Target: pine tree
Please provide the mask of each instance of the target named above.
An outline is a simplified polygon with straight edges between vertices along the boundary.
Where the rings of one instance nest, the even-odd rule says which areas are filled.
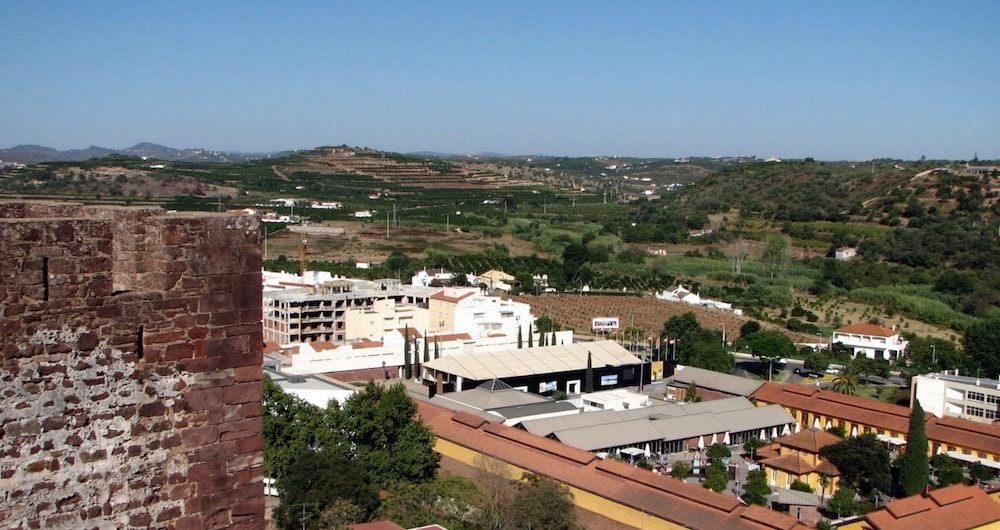
[[[927,438],[924,412],[918,400],[914,404],[911,412],[907,437],[906,451],[899,459],[899,486],[901,493],[905,496],[915,495],[924,491],[929,482],[930,476]]]
[[[586,393],[590,393],[594,392],[593,377],[592,360],[592,356],[590,352],[588,352],[587,363],[585,375],[585,385],[584,390]]]

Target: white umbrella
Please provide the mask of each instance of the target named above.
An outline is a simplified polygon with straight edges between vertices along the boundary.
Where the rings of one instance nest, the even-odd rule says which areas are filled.
[[[724,434],[722,443],[726,445],[730,445],[731,443],[730,433],[727,430]]]
[[[797,433],[801,432],[801,424],[800,424],[797,422],[795,423],[794,432]]]
[[[651,451],[650,444],[646,442],[644,449],[644,456],[648,459],[651,455]]]
[[[698,442],[697,445],[698,449],[700,450],[704,449],[705,445],[703,436],[699,436]]]
[[[760,438],[761,441],[763,441],[767,440],[767,437],[765,429],[761,429],[759,438]]]
[[[825,430],[829,430],[831,428],[832,424],[830,420],[827,420],[825,427]]]
[[[857,437],[857,427],[855,426],[856,427],[852,427],[851,433],[851,437]]]
[[[790,434],[792,432],[791,431],[788,424],[787,424],[783,426],[782,432],[782,436],[786,436]]]
[[[817,430],[820,428],[820,422],[819,418],[816,418],[813,423],[813,428]]]
[[[772,434],[771,438],[773,439],[778,437],[778,431],[777,427],[773,427],[772,430]]]
[[[710,445],[714,445],[718,443],[717,434],[713,432],[709,446]]]

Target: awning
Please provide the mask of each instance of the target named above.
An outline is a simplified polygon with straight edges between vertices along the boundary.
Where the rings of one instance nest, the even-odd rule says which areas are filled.
[[[639,456],[644,454],[644,450],[639,448],[633,447],[628,447],[620,450],[620,454],[621,453],[635,457],[635,456]]]
[[[954,459],[970,463],[979,463],[987,467],[995,469],[1000,469],[1000,462],[993,461],[976,457],[971,455],[967,455],[957,451],[947,451],[945,454]]]
[[[900,446],[902,445],[906,445],[906,440],[904,439],[892,437],[882,434],[877,434],[876,438],[880,441],[894,445]]]

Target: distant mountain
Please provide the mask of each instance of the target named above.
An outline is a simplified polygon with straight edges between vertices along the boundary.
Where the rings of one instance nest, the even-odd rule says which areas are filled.
[[[94,158],[101,158],[116,154],[141,158],[169,161],[202,162],[230,162],[269,157],[273,153],[230,153],[206,149],[177,149],[146,142],[128,148],[119,150],[93,146],[80,150],[75,149],[62,151],[47,147],[35,145],[21,145],[6,149],[0,149],[0,161],[28,164],[47,162],[82,161]]]
[[[93,146],[80,150],[74,150],[60,151],[47,147],[35,145],[20,145],[9,149],[0,149],[0,160],[11,162],[26,164],[54,161],[64,161],[87,160],[93,158],[105,157],[115,153],[116,150]]]

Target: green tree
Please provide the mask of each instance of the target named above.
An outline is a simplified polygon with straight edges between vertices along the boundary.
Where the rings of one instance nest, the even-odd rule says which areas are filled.
[[[315,447],[317,443],[317,433],[322,432],[323,415],[319,408],[285,392],[269,378],[265,375],[264,379],[263,408],[264,465],[267,476],[277,478],[283,475],[297,452]]]
[[[691,366],[728,374],[732,369],[734,365],[734,359],[732,355],[726,351],[724,347],[720,342],[696,342],[691,348],[686,363]]]
[[[518,327],[517,336],[517,349],[523,349],[523,344],[522,329],[519,325]]]
[[[424,333],[423,348],[423,362],[425,363],[429,361],[430,359],[429,344],[427,339],[428,337],[426,329]]]
[[[709,446],[706,450],[706,456],[712,460],[723,460],[731,457],[731,450],[724,444],[720,443],[716,443]]]
[[[676,479],[682,480],[689,476],[691,471],[691,466],[686,462],[682,461],[678,461],[673,464],[671,472],[671,476]]]
[[[856,495],[856,491],[852,488],[842,484],[827,503],[827,509],[834,513],[838,518],[858,513],[859,509],[858,503],[855,499]]]
[[[773,493],[769,485],[768,487],[765,470],[759,470],[750,471],[747,475],[747,482],[744,491],[745,500],[749,503],[764,506],[768,506],[768,497]]]
[[[1000,323],[1000,308],[994,308],[986,314],[984,318],[970,325],[967,329],[964,341],[964,349],[966,353],[982,371],[982,375],[995,380],[1000,374]]]
[[[684,397],[684,402],[698,402],[702,400],[698,394],[698,389],[696,381],[692,381],[687,385]]]
[[[404,341],[404,377],[410,380],[413,376],[412,360],[409,340],[408,325],[404,329],[404,333],[403,337]]]
[[[533,337],[534,331],[533,333],[532,325],[529,323],[527,335],[528,335],[528,348],[532,348],[534,346],[533,341]]]
[[[450,530],[472,530],[489,526],[476,524],[470,518],[470,514],[478,513],[482,509],[480,496],[474,483],[463,477],[451,475],[443,475],[432,481],[421,483],[400,482],[390,487],[375,516],[379,520],[390,520],[407,528],[416,528],[438,523]]]
[[[340,530],[349,528],[352,525],[365,522],[366,515],[363,508],[354,504],[349,500],[337,497],[333,499],[329,504],[319,515],[318,520],[315,526],[320,530]]]
[[[906,438],[907,442],[906,450],[899,458],[897,462],[899,469],[899,485],[902,496],[909,496],[918,494],[924,491],[929,482],[930,472],[928,454],[928,441],[926,436],[924,411],[918,401],[914,401],[909,421],[909,427]]]
[[[820,455],[835,465],[841,473],[841,484],[849,486],[860,492],[867,497],[872,495],[876,492],[889,493],[892,483],[889,453],[873,432],[869,432],[854,438],[848,438],[835,444],[824,447],[820,451]]]
[[[584,393],[594,393],[594,383],[593,379],[594,377],[592,365],[592,354],[588,350],[587,362],[585,374]]]
[[[793,490],[808,493],[813,493],[812,487],[808,484],[800,480],[794,480],[790,486],[790,489]]]
[[[751,354],[761,360],[770,379],[773,370],[773,366],[782,359],[794,356],[796,352],[794,344],[785,334],[776,331],[766,330],[752,334],[747,340],[747,344]]]
[[[368,481],[364,467],[335,452],[313,450],[306,448],[296,452],[284,475],[276,479],[276,486],[280,493],[280,503],[274,512],[274,519],[280,529],[301,529],[304,506],[306,517],[305,521],[308,528],[318,528],[318,517],[337,499],[343,499],[362,510],[362,521],[379,505],[376,491]]]
[[[760,260],[764,268],[769,274],[771,278],[780,277],[784,276],[790,258],[789,253],[790,245],[790,241],[787,236],[775,234],[766,239],[761,250]]]
[[[728,483],[728,478],[725,467],[720,460],[712,459],[703,486],[706,488],[716,492],[720,492],[724,491]]]
[[[857,388],[859,384],[859,379],[856,365],[852,364],[848,364],[834,379],[832,388],[837,392],[853,395],[857,393]]]
[[[950,485],[964,483],[965,479],[964,469],[952,458],[945,454],[938,454],[930,459],[930,465],[935,469],[938,488]]]
[[[434,437],[430,429],[416,419],[416,406],[407,394],[404,386],[399,382],[388,389],[369,381],[364,390],[347,399],[343,406],[343,421],[342,430],[348,441],[349,456],[365,467],[371,475],[372,482],[381,488],[397,481],[421,482],[433,478],[439,456],[433,451]]]
[[[579,527],[576,520],[572,493],[564,485],[550,478],[530,473],[525,473],[512,502],[513,519],[517,528],[530,528],[534,530],[577,530]]]

